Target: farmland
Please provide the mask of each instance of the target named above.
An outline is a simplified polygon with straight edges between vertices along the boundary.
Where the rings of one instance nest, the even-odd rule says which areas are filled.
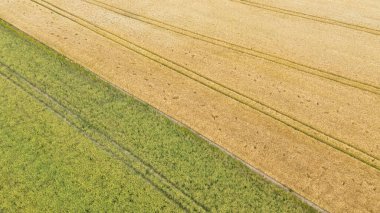
[[[99,79],[93,74],[18,31],[4,22],[0,22],[0,94],[1,108],[0,124],[1,146],[0,209],[7,211],[149,211],[177,211],[181,210],[196,211],[212,210],[217,211],[225,211],[236,208],[243,210],[255,209],[261,211],[314,211],[293,195],[274,185],[255,174],[239,162],[187,130],[179,126],[149,107]]]
[[[46,74],[37,75],[35,71],[27,71],[28,63],[20,63],[26,79],[36,79],[32,84],[39,86],[60,103],[57,111],[73,119],[75,125],[86,127],[87,134],[95,137],[95,141],[104,141],[107,150],[120,149],[117,141],[123,141],[134,154],[130,155],[138,168],[143,168],[147,160],[151,169],[174,179],[164,180],[158,188],[174,183],[180,187],[164,192],[179,198],[182,206],[197,204],[197,194],[205,189],[203,184],[209,180],[206,175],[215,172],[205,169],[201,179],[193,178],[195,159],[203,159],[203,165],[224,162],[213,157],[200,157],[199,152],[204,149],[206,142],[189,143],[182,149],[171,140],[157,133],[159,124],[143,125],[130,126],[127,121],[142,122],[146,116],[133,118],[123,113],[132,106],[119,102],[117,97],[104,93],[114,87],[139,99],[186,126],[182,131],[190,128],[228,152],[326,210],[337,212],[357,211],[376,212],[380,209],[380,171],[380,78],[380,51],[378,15],[379,4],[371,0],[366,0],[359,9],[354,3],[315,1],[308,7],[308,1],[285,1],[221,0],[185,2],[181,0],[157,2],[148,1],[100,0],[65,1],[51,0],[15,0],[0,2],[0,17],[33,37],[86,68],[102,80],[105,87],[79,82],[83,74]],[[231,203],[244,209],[252,209],[250,199],[254,199],[249,193],[239,201],[242,184],[236,183],[236,196],[220,194],[220,188],[214,192],[215,198],[200,197],[205,206],[218,206],[226,202],[224,207],[232,208]],[[234,177],[228,174],[222,177],[215,176],[216,182]],[[153,172],[152,179],[163,180],[160,175]],[[6,65],[15,70],[11,62],[3,61]],[[187,181],[201,185],[186,185]],[[165,159],[174,154],[176,159]],[[10,50],[5,55],[12,55]],[[231,169],[220,169],[227,172]]]

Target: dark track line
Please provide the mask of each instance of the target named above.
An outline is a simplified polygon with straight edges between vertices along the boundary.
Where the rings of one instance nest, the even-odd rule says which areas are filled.
[[[189,197],[195,203],[202,207],[209,212],[209,208],[193,198],[186,192],[180,188],[166,177],[158,171],[150,164],[146,162],[135,154],[133,154],[133,152],[119,144],[106,133],[100,129],[96,127],[80,116],[80,112],[76,111],[75,108],[71,109],[67,109],[70,107],[64,107],[66,106],[64,105],[69,106],[72,104],[68,103],[65,104],[60,101],[49,95],[44,91],[43,91],[22,76],[20,74],[19,77],[25,79],[26,82],[32,85],[32,86],[40,91],[48,97],[48,99],[52,100],[57,103],[61,106],[80,119],[84,122],[85,122],[85,125],[90,126],[105,137],[110,141],[112,141],[114,145],[115,145],[121,148],[119,149],[129,153],[140,162],[145,165],[151,170],[159,175],[159,176],[172,185],[183,194]],[[31,41],[26,39],[24,40],[29,44],[34,45],[36,44]],[[14,31],[13,30],[13,29],[5,28],[8,30],[12,30],[10,31],[18,33],[20,32]],[[106,81],[107,80],[105,79],[104,79],[99,76],[96,77],[100,78],[102,81]],[[125,93],[125,91],[119,88],[117,89],[124,93]],[[39,42],[35,42],[39,45],[43,44]],[[5,64],[0,61],[0,65]],[[107,81],[110,85],[111,84],[113,83]],[[21,31],[25,34],[28,34],[23,31]],[[138,98],[133,96],[136,100]],[[116,84],[112,86],[116,87]],[[128,95],[132,96],[132,94]]]
[[[127,148],[124,147],[118,143],[108,135],[83,118],[66,107],[59,101],[42,90],[12,68],[0,61],[0,76],[10,81],[33,98],[42,104],[88,139],[101,149],[109,154],[114,158],[121,161],[129,168],[146,181],[179,207],[188,212],[195,211],[199,212],[208,211],[208,208],[193,198],[177,186],[153,167],[140,158]],[[1,67],[2,67],[8,70],[8,75],[1,71]],[[192,204],[196,204],[195,208],[189,208]],[[174,188],[174,192],[169,190]],[[178,194],[183,197],[178,198]]]
[[[306,19],[322,23],[329,24],[354,30],[363,32],[379,36],[380,34],[380,30],[376,29],[351,23],[348,23],[330,18],[317,16],[295,11],[290,10],[278,7],[268,5],[248,0],[229,0],[231,1],[258,8],[274,12],[297,17]]]
[[[157,107],[151,106],[160,114],[164,116],[173,122],[187,128],[192,132],[199,137],[203,139],[211,145],[219,149],[226,154],[237,160],[250,169],[255,173],[262,177],[266,180],[283,189],[288,192],[293,194],[307,204],[314,208],[321,213],[327,212],[327,211],[310,200],[304,197],[300,194],[294,191],[288,186],[271,177],[263,171],[253,166],[233,153],[227,150],[223,147],[207,138],[189,126],[179,121],[167,114],[161,111]],[[101,76],[94,73],[97,79],[106,82],[111,85],[119,91],[123,93],[127,93],[128,95],[145,104],[150,105],[142,99],[140,99],[117,85]],[[34,44],[33,42],[38,45],[46,45],[41,42],[34,38],[32,38],[36,40],[31,41],[26,39],[25,41],[30,44]],[[6,27],[7,30],[18,33],[18,32]],[[74,113],[78,114],[79,112],[74,109],[72,109]],[[13,26],[11,27],[18,28],[8,22],[7,24]],[[25,34],[28,34],[20,29],[17,29]],[[69,106],[70,106],[70,103],[65,103]],[[205,209],[208,211],[210,209]],[[32,37],[31,35],[28,36]],[[61,104],[64,105],[66,104]]]
[[[255,57],[259,58],[294,69],[294,70],[306,73],[322,78],[336,82],[348,86],[365,91],[380,95],[380,86],[377,86],[362,82],[342,76],[320,69],[316,68],[273,55],[266,53],[250,48],[242,46],[237,45],[220,39],[214,38],[181,28],[147,17],[121,9],[97,0],[81,0],[83,1],[113,12],[117,14],[149,24],[157,27],[195,39],[199,40],[218,46]]]
[[[183,66],[164,58],[125,39],[103,29],[63,9],[44,0],[30,0],[88,29],[103,37],[112,41],[134,52],[173,70],[203,85],[232,99],[272,118],[284,124],[289,127],[302,133],[314,139],[356,159],[380,171],[380,163],[378,158],[367,153],[366,152],[332,136],[322,132],[283,113],[247,96],[227,87]],[[61,11],[60,13],[57,9]]]

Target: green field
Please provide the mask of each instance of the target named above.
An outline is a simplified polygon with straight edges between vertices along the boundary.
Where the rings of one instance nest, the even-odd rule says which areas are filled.
[[[169,212],[188,211],[241,212],[314,212],[315,210],[302,202],[292,194],[268,182],[241,163],[159,113],[149,106],[138,101],[101,80],[92,73],[18,31],[3,21],[0,21],[0,193],[0,212],[31,211],[47,212],[78,211],[143,212],[162,211]]]

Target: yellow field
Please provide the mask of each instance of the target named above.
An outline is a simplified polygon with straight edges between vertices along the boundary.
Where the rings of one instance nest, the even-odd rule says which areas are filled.
[[[201,1],[173,1],[73,0],[13,0],[0,2],[0,17],[96,73],[104,79],[132,94],[193,129],[238,157],[326,210],[335,212],[358,211],[378,212],[380,208],[380,86],[380,3],[369,0],[360,3],[360,7],[339,1],[331,3],[321,0],[310,3],[306,1],[231,1],[223,0]]]

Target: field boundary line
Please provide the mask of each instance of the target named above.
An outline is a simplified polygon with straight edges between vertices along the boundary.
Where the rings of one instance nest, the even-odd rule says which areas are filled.
[[[208,211],[208,208],[196,200],[181,189],[159,172],[152,166],[140,158],[129,149],[121,145],[108,135],[83,118],[78,114],[73,112],[65,106],[62,103],[39,88],[19,73],[4,63],[0,61],[0,76],[8,80],[25,92],[67,123],[92,142],[99,148],[111,155],[111,157],[123,162],[126,166],[134,171],[138,175],[146,181],[171,201],[184,210],[189,212],[193,211],[200,212]]]
[[[363,32],[379,36],[380,34],[380,30],[365,26],[345,22],[330,18],[326,17],[316,16],[318,15],[312,15],[305,13],[291,10],[278,7],[274,6],[272,6],[260,3],[249,0],[231,0],[229,1],[235,2],[254,7],[270,11],[287,15],[292,16],[298,17],[314,21],[322,23],[329,24],[354,30]]]
[[[380,96],[380,86],[377,86],[362,82],[342,76],[320,69],[305,65],[286,59],[250,48],[231,43],[226,41],[204,35],[198,33],[165,23],[161,21],[157,20],[122,9],[113,6],[97,0],[81,0],[84,2],[95,5],[102,8],[113,12],[117,14],[149,24],[166,30],[180,34],[185,36],[228,49],[254,57],[260,58],[270,62],[282,65],[293,69],[302,72],[339,83],[348,86],[375,94]]]
[[[124,93],[137,100],[144,104],[149,105],[153,109],[159,114],[165,117],[171,121],[182,127],[186,128],[195,135],[203,139],[212,146],[216,147],[234,159],[235,159],[269,182],[296,196],[305,203],[316,209],[319,212],[323,213],[327,212],[327,211],[312,201],[297,192],[293,190],[288,186],[275,179],[275,178],[270,176],[260,169],[255,167],[244,160],[238,156],[228,150],[200,133],[191,127],[159,109],[138,97],[133,94],[94,72],[90,71],[89,69],[79,65],[89,72],[93,73],[94,77],[99,80],[105,82],[113,87],[120,92]],[[26,32],[20,29],[8,22],[0,18],[0,21],[4,21],[8,26],[5,26],[7,30],[10,30],[15,33],[20,33],[27,34]],[[31,44],[34,44],[46,47],[47,45],[38,40],[34,37],[28,34],[28,38],[24,38],[25,41]],[[56,50],[56,54],[65,59],[74,63],[70,58],[68,58],[57,51]],[[74,128],[78,130],[75,126],[71,126]],[[53,49],[55,48],[47,47]],[[63,119],[62,117],[59,118]],[[14,30],[17,29],[17,31]]]
[[[230,98],[278,121],[293,129],[298,131],[314,139],[356,159],[380,171],[380,162],[378,158],[367,153],[359,148],[357,148],[350,144],[320,131],[309,125],[299,121],[275,109],[249,97],[239,92],[229,88],[217,82],[183,66],[162,57],[119,36],[105,30],[95,25],[88,21],[44,0],[30,0],[86,28],[91,31],[124,47],[134,52],[160,64],[189,78],[205,86]],[[36,1],[43,2],[45,3],[39,3]]]

